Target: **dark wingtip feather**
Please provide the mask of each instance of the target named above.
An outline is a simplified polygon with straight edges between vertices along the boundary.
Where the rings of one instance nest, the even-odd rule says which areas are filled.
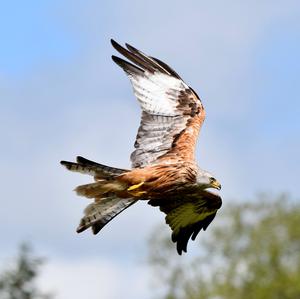
[[[191,239],[193,241],[195,241],[196,238],[200,231],[201,231],[202,227],[199,227],[198,229],[194,231],[192,236]]]
[[[114,62],[119,66],[127,73],[132,74],[136,74],[141,75],[145,72],[142,69],[135,65],[116,56],[112,55],[111,57]]]
[[[114,48],[118,46],[119,45],[115,40],[111,38],[110,40],[111,44]]]
[[[182,79],[177,72],[173,71],[175,70],[173,69],[168,65],[162,61],[154,57],[149,57],[151,58],[155,61],[163,68],[168,71],[171,75],[181,80],[182,80]]]
[[[122,67],[122,63],[126,61],[114,55],[111,56],[111,57],[113,61],[117,64]]]
[[[136,55],[135,52],[132,52],[122,46],[116,42],[112,39],[111,42],[113,48],[129,60],[143,69],[147,70],[153,73],[155,71],[155,67],[150,63],[142,58],[141,55]]]
[[[115,41],[112,39],[111,38],[111,43],[114,49],[119,52],[119,53],[123,55],[129,59],[130,58],[126,56],[129,54],[131,54],[131,53],[127,51],[127,50]]]
[[[182,252],[187,252],[187,249],[188,243],[190,239],[194,241],[201,230],[202,229],[206,229],[213,219],[215,215],[211,215],[204,220],[200,222],[193,226],[182,228],[181,228],[179,232],[175,234],[174,231],[171,236],[171,240],[175,243],[177,243],[176,246],[178,254],[181,256]]]
[[[182,249],[178,246],[178,242],[177,244],[177,248],[176,246],[177,252],[181,257],[182,253]]]
[[[211,215],[204,220],[203,227],[204,232],[210,224],[212,222],[216,215],[216,213],[215,213]]]
[[[153,67],[153,69],[165,74],[170,75],[172,74],[160,63],[156,61],[151,57],[139,50],[127,43],[125,43],[126,46],[129,51],[133,53],[137,56],[139,57],[152,67]]]
[[[179,233],[175,234],[174,235],[174,231],[171,236],[171,240],[175,243],[176,243],[176,248],[179,255],[183,254],[181,253],[183,252],[187,252],[187,247],[188,241],[190,237],[192,232],[190,230],[182,229]]]
[[[175,243],[177,240],[178,235],[173,232],[171,236],[172,243],[173,241]]]
[[[134,52],[139,52],[139,50],[138,50],[134,47],[127,43],[125,43],[125,45],[129,51]]]

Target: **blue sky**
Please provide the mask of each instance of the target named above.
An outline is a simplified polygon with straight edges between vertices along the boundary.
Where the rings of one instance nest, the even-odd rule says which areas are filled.
[[[151,274],[144,263],[147,237],[157,224],[164,222],[163,215],[142,203],[132,208],[115,220],[97,238],[90,234],[76,235],[75,228],[87,203],[84,199],[76,197],[72,190],[75,186],[89,181],[88,177],[65,172],[58,163],[61,159],[72,159],[79,154],[109,165],[129,167],[129,155],[132,150],[140,114],[128,80],[109,57],[115,53],[110,44],[110,38],[130,43],[146,52],[167,62],[198,92],[206,108],[207,116],[200,138],[197,155],[200,165],[214,173],[221,182],[223,201],[253,199],[258,192],[289,192],[295,200],[299,198],[300,132],[299,112],[300,108],[300,6],[297,1],[198,1],[114,1],[46,1],[1,1],[0,6],[0,72],[1,166],[0,173],[2,184],[0,223],[4,235],[0,255],[2,259],[13,254],[17,245],[23,240],[30,240],[37,251],[47,256],[49,261],[43,273],[40,283],[43,288],[57,290],[57,298],[82,298],[88,289],[92,299],[100,297],[105,299],[118,298],[124,293],[129,298],[149,298],[148,278]],[[86,273],[86,280],[82,281],[82,276],[76,273]]]

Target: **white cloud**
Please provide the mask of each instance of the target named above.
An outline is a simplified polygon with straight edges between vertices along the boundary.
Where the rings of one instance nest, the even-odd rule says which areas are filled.
[[[64,260],[53,262],[49,262],[44,268],[39,279],[38,284],[42,291],[54,293],[56,299],[75,298],[104,299],[112,299],[123,298],[126,293],[126,298],[137,299],[144,298],[148,298],[148,284],[149,274],[143,266],[136,265],[133,267],[125,263],[116,263],[112,260],[104,260],[99,257],[94,259],[88,259],[68,261]]]

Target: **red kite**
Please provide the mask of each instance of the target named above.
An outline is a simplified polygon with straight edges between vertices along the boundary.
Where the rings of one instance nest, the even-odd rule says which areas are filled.
[[[176,72],[166,64],[158,59],[147,55],[126,43],[126,49],[111,39],[112,46],[129,61],[124,60],[116,56],[112,56],[113,61],[123,69],[131,81],[134,93],[142,109],[141,122],[134,145],[135,149],[131,155],[132,169],[128,170],[111,167],[96,163],[81,157],[77,157],[77,163],[60,161],[68,170],[88,174],[94,177],[96,182],[79,186],[75,189],[77,194],[95,200],[85,210],[76,232],[81,232],[91,227],[94,234],[98,233],[107,223],[124,210],[139,200],[147,200],[150,205],[159,206],[161,211],[167,214],[165,218],[172,231],[172,241],[177,243],[177,250],[179,254],[186,252],[189,239],[194,240],[201,229],[205,230],[214,218],[222,203],[220,196],[207,190],[213,188],[220,190],[221,185],[210,173],[200,168],[195,162],[195,147],[198,134],[205,118],[205,111],[200,99],[194,90],[186,84]]]

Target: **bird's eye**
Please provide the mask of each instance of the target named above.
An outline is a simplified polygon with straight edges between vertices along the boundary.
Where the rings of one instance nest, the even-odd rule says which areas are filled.
[[[210,180],[211,183],[215,182],[217,180],[215,178],[211,177]]]

